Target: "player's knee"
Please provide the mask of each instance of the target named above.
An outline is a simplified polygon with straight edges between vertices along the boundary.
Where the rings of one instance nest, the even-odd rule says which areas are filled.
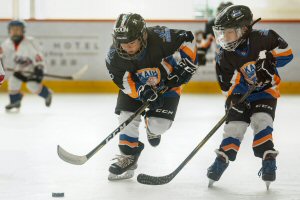
[[[153,134],[160,135],[166,132],[171,126],[173,122],[174,121],[172,121],[168,119],[161,118],[155,117],[149,117],[147,120],[147,127],[149,131]]]
[[[232,121],[226,124],[225,123],[224,130],[224,135],[223,133],[224,138],[226,138],[230,137],[238,139],[239,141],[243,141],[242,140],[249,124],[245,122],[241,121]]]
[[[139,116],[138,116],[134,119],[133,119],[131,123],[130,123],[123,129],[121,134],[123,133],[131,137],[138,137],[139,133],[139,126],[141,121],[141,117]],[[123,111],[121,111],[121,112],[118,119],[120,124],[127,120],[131,115],[132,117],[133,112]]]
[[[11,91],[19,91],[21,88],[22,82],[14,77],[12,75],[8,80],[8,90]]]
[[[42,88],[42,85],[36,82],[34,82],[30,81],[32,82],[27,82],[26,86],[28,90],[32,93],[38,94],[38,92],[39,94]]]
[[[261,112],[257,113],[254,113],[251,117],[251,126],[254,131],[254,134],[256,134],[265,129],[268,127],[273,128],[273,120],[270,114]]]

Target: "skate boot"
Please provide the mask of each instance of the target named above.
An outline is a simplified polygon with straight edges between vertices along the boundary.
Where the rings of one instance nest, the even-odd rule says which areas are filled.
[[[48,95],[45,99],[45,105],[48,107],[50,107],[52,100],[52,91],[49,90],[49,94]]]
[[[147,134],[147,138],[151,146],[155,147],[159,145],[161,139],[161,135],[157,135],[150,132],[148,128],[146,130]]]
[[[270,150],[269,150],[264,152],[262,163],[262,167],[258,173],[259,178],[261,176],[262,176],[262,180],[265,181],[267,189],[268,190],[271,183],[271,182],[275,181],[276,177],[276,168],[277,170],[276,163],[276,156],[277,156],[279,152],[278,151]]]
[[[20,93],[16,93],[18,94],[11,94],[9,95],[10,99],[10,105],[9,103],[6,107],[5,105],[5,108],[7,112],[14,111],[12,110],[18,111],[21,106],[21,101],[23,97],[24,96]]]
[[[208,168],[207,172],[207,176],[209,179],[209,183],[208,187],[210,187],[212,186],[214,182],[219,180],[223,173],[226,169],[228,167],[229,163],[228,157],[222,151],[221,153],[223,154],[221,155],[217,153],[217,156],[213,164]],[[219,152],[218,150],[217,152]]]
[[[10,111],[15,108],[18,109],[19,109],[21,105],[21,101],[17,101],[13,103],[11,103],[5,106],[6,111]]]
[[[141,142],[140,145],[138,148],[138,152],[134,155],[117,155],[117,157],[112,160],[118,160],[110,166],[109,171],[110,173],[108,177],[108,180],[112,181],[117,180],[129,179],[133,177],[134,175],[134,171],[137,167],[137,162],[141,152],[143,150],[144,146]]]

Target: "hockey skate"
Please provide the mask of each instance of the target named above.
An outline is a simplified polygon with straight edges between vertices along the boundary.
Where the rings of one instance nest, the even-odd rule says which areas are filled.
[[[227,156],[224,154],[227,157],[221,156],[223,155],[218,155],[213,164],[208,168],[207,173],[207,177],[209,178],[209,182],[208,187],[212,187],[214,182],[218,181],[222,175],[224,171],[225,171],[229,164],[229,162]]]
[[[21,106],[21,100],[17,101],[13,103],[11,103],[6,106],[5,107],[6,111],[9,112],[14,110],[18,111]]]
[[[268,190],[270,186],[271,182],[275,181],[276,177],[276,168],[277,170],[276,163],[276,156],[278,155],[278,151],[269,150],[264,153],[262,163],[262,167],[258,173],[259,178],[261,176],[263,181],[265,181],[267,189]]]
[[[161,139],[161,135],[157,135],[152,133],[148,130],[148,127],[146,130],[147,134],[147,138],[151,146],[155,147],[159,145]]]
[[[135,164],[126,171],[121,174],[118,174],[120,175],[110,172],[110,174],[108,176],[108,180],[110,181],[114,181],[128,179],[132,178],[134,175],[134,171],[137,167],[137,164]]]
[[[110,173],[108,177],[108,180],[112,181],[117,180],[129,179],[133,177],[134,175],[134,171],[137,167],[137,162],[141,152],[142,151],[144,147],[143,144],[138,147],[138,152],[134,155],[117,155],[117,157],[112,160],[118,160],[110,166],[109,171]]]

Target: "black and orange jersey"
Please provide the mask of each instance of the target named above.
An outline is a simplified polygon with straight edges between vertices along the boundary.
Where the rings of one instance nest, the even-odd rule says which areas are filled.
[[[274,30],[252,30],[247,40],[234,51],[227,51],[221,48],[216,57],[216,65],[217,79],[223,93],[227,96],[231,95],[233,93],[238,93],[242,94],[246,93],[249,88],[249,85],[256,81],[255,65],[260,53],[264,51],[271,51],[276,60],[276,67],[282,67],[292,60],[293,56],[291,48],[281,53],[278,53],[274,50],[283,42],[285,42]],[[276,72],[271,83],[258,87],[254,93],[249,97],[250,101],[263,98],[278,98],[280,95],[278,87],[280,81],[280,77],[276,68]]]
[[[154,86],[159,86],[160,83],[166,80],[168,76],[183,58],[187,58],[194,63],[197,64],[196,50],[196,46],[193,35],[190,31],[170,29],[163,26],[156,26],[152,27],[147,27],[147,47],[137,60],[127,60],[120,57],[116,51],[115,47],[112,44],[106,58],[106,65],[112,79],[117,86],[126,94],[133,98],[138,98],[138,88],[142,85],[146,84]],[[177,94],[181,93],[181,87],[179,88],[174,88],[173,92]]]

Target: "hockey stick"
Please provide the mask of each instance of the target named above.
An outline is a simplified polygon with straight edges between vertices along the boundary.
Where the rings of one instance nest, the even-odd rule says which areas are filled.
[[[46,77],[49,77],[61,79],[72,80],[76,80],[80,78],[87,70],[88,69],[88,65],[84,65],[81,69],[72,75],[70,76],[66,76],[50,74],[44,73],[45,78]],[[19,71],[26,74],[34,74],[34,72],[30,71]],[[11,68],[6,68],[7,71],[10,71],[15,72],[15,70]]]
[[[76,165],[81,165],[85,163],[95,154],[106,144],[116,135],[121,131],[136,117],[144,112],[145,109],[149,106],[150,102],[148,101],[144,103],[143,104],[134,114],[133,114],[125,121],[122,123],[110,134],[98,145],[91,151],[87,154],[82,156],[75,155],[68,152],[58,145],[57,148],[57,152],[59,157],[66,162]],[[159,93],[159,95],[161,95],[168,90],[168,87],[164,87]]]
[[[228,111],[222,118],[213,128],[206,136],[196,147],[182,163],[171,173],[167,175],[163,176],[152,176],[144,174],[139,174],[136,180],[140,183],[150,185],[162,185],[170,182],[183,168],[193,157],[209,139],[218,129],[225,121],[228,115]],[[243,102],[255,89],[257,87],[253,84],[248,91],[242,97],[238,102],[239,103]],[[232,108],[232,105],[231,105],[228,110]]]

